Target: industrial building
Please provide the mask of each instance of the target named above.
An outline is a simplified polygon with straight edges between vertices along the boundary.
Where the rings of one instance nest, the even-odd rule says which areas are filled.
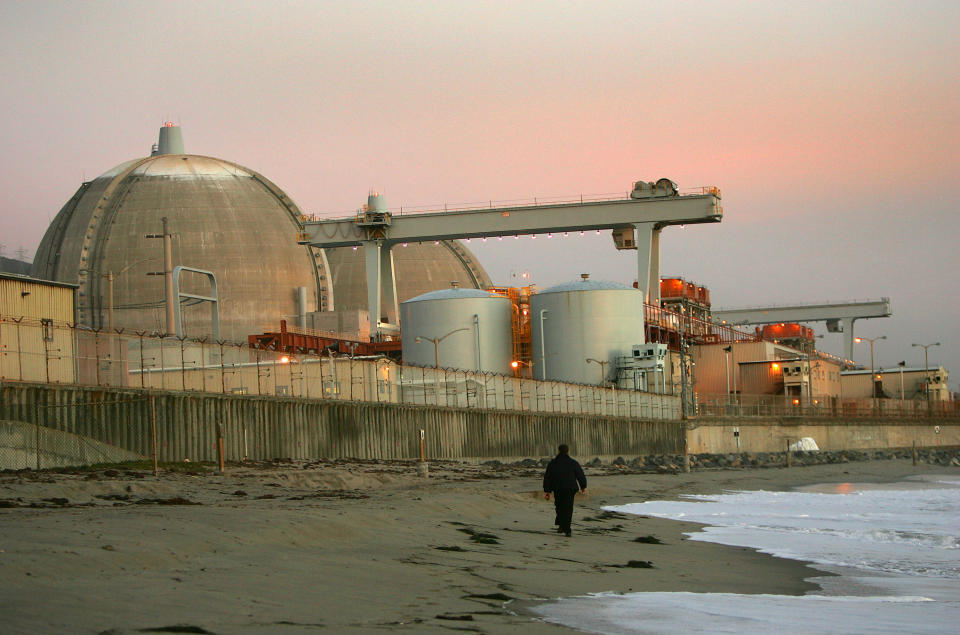
[[[293,317],[306,327],[305,315],[317,311],[366,308],[356,299],[367,296],[363,278],[356,275],[356,256],[351,249],[327,250],[296,244],[304,213],[279,186],[255,171],[231,161],[186,153],[181,128],[167,121],[149,157],[129,160],[82,185],[56,216],[42,240],[30,271],[33,277],[77,284],[77,322],[96,329],[120,329],[243,341],[250,335],[276,329],[281,319]],[[446,241],[414,246],[395,259],[399,300],[448,286],[452,279],[467,287],[481,288],[490,284],[487,274],[463,245]],[[210,304],[215,305],[218,325],[212,322]],[[396,314],[383,316],[396,323]]]
[[[74,300],[76,285],[32,279],[22,276],[0,273],[0,377],[14,377],[28,381],[52,383],[73,383],[76,379],[76,340],[70,330],[63,328],[76,322]]]
[[[878,398],[920,401],[930,400],[939,402],[952,400],[948,386],[949,372],[941,366],[927,368],[899,366],[893,369],[866,370],[847,370],[842,373],[842,391],[845,398]]]

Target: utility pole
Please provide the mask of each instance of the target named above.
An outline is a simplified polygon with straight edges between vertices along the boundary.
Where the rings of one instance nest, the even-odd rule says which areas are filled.
[[[686,359],[686,355],[687,343],[681,332],[680,346],[681,376],[681,420],[687,420],[687,410],[686,406],[687,400],[687,382]]]
[[[922,347],[924,350],[924,371],[925,383],[924,381],[928,410],[928,415],[932,409],[930,389],[930,380],[928,356],[928,348],[935,346],[940,346],[940,342],[935,342],[928,344],[923,344],[913,343],[911,347]]]
[[[172,334],[176,333],[174,304],[175,300],[174,295],[172,253],[172,237],[168,230],[168,221],[167,217],[162,217],[162,234],[148,234],[145,238],[161,238],[163,241],[163,268],[162,275],[164,276],[165,290],[165,312],[166,330],[167,334]],[[147,275],[161,275],[151,273]]]
[[[861,337],[855,338],[855,342],[867,341],[870,345],[870,356],[871,360],[870,365],[871,377],[872,395],[873,399],[878,397],[877,392],[874,365],[874,342],[878,340],[884,340],[888,338],[884,335],[873,338],[869,338]]]

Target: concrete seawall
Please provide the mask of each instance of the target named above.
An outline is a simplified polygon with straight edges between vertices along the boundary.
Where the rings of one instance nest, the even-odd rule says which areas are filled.
[[[223,432],[226,461],[317,458],[416,459],[420,457],[420,434],[423,430],[425,458],[474,461],[489,459],[509,460],[552,456],[558,443],[567,441],[576,455],[582,459],[689,453],[782,452],[788,442],[811,436],[824,451],[921,447],[960,447],[960,421],[952,419],[871,420],[742,418],[738,419],[646,420],[579,414],[542,413],[291,398],[10,383],[0,384],[0,420],[6,421],[9,434],[0,435],[0,469],[36,468],[53,467],[152,457],[154,433],[159,461],[217,461],[217,427]]]
[[[32,424],[84,437],[146,458],[152,456],[154,420],[159,461],[216,461],[217,427],[223,431],[226,461],[312,458],[415,459],[420,457],[420,430],[424,431],[425,456],[429,459],[503,459],[552,456],[559,442],[567,442],[581,457],[681,453],[685,442],[682,421],[644,420],[586,415],[518,412],[288,398],[92,388],[10,383],[0,385],[0,419]],[[20,456],[31,448],[0,448],[0,468],[11,467],[2,461],[5,454]],[[66,448],[47,448],[50,452],[65,453]],[[87,461],[78,455],[77,465]]]
[[[854,420],[834,419],[818,420],[743,418],[737,419],[698,420],[687,422],[687,448],[690,453],[783,452],[788,442],[792,443],[806,437],[813,438],[820,450],[828,451],[908,448],[913,446],[934,448],[960,446],[960,422],[955,419],[933,419],[914,418],[899,420],[858,419]]]

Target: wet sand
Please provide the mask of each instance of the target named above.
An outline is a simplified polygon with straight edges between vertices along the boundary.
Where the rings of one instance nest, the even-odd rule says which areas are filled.
[[[326,629],[350,634],[392,629],[427,634],[453,631],[553,633],[569,629],[541,622],[524,610],[530,603],[595,592],[671,591],[800,594],[816,587],[804,579],[821,574],[804,564],[737,548],[687,540],[692,524],[602,512],[602,506],[732,490],[782,490],[816,483],[887,482],[915,474],[957,473],[957,468],[913,467],[909,461],[872,461],[789,468],[704,470],[686,474],[642,474],[610,467],[587,468],[588,495],[577,497],[572,539],[553,532],[553,507],[540,493],[541,468],[497,467],[432,462],[429,479],[417,478],[413,462],[323,462],[229,467],[225,475],[113,471],[0,474],[0,608],[4,633],[130,633],[182,627],[178,632],[241,633],[298,633]],[[663,544],[635,541],[652,535]]]

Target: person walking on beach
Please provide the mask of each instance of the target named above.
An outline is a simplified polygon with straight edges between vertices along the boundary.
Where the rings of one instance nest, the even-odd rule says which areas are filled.
[[[557,531],[562,532],[568,537],[572,535],[571,526],[574,498],[578,491],[582,493],[586,491],[587,481],[580,464],[569,455],[569,447],[565,444],[560,444],[557,456],[551,460],[546,469],[543,479],[543,489],[547,501],[553,492],[556,513],[555,522],[557,526]]]

